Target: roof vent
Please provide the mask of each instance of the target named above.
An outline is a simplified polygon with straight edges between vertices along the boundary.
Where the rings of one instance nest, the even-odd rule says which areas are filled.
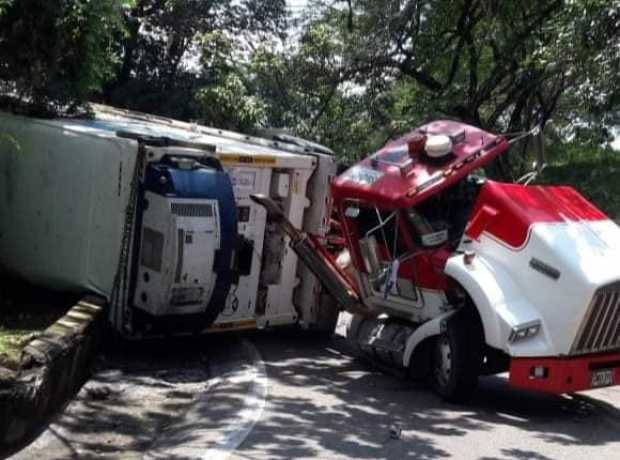
[[[445,135],[429,135],[426,141],[425,146],[425,150],[428,156],[432,158],[442,158],[448,155],[452,152],[452,142],[449,136]]]

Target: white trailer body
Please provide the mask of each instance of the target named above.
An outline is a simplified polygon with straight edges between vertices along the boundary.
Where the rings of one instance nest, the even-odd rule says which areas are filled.
[[[320,284],[288,247],[288,241],[267,221],[265,209],[249,200],[249,194],[260,193],[270,196],[282,206],[291,222],[320,237],[326,234],[329,224],[329,182],[335,173],[335,162],[327,149],[306,142],[257,138],[182,122],[94,105],[95,119],[67,119],[41,120],[0,113],[0,268],[37,284],[60,290],[97,292],[110,300],[110,322],[124,336],[136,337],[157,333],[163,323],[166,333],[196,332],[193,317],[215,293],[218,273],[205,273],[215,262],[224,240],[230,237],[217,226],[234,205],[239,242],[234,249],[237,276],[224,297],[217,320],[204,331],[242,329],[301,323],[305,328],[319,325]],[[187,168],[194,168],[198,178],[212,173],[200,162],[206,159],[218,159],[233,186],[234,204],[224,206],[204,197],[194,198],[147,190],[148,175],[170,169],[182,177]],[[152,269],[159,262],[159,271]]]

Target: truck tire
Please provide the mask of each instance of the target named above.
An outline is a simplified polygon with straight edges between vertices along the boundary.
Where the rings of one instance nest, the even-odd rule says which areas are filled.
[[[482,330],[478,316],[462,310],[449,321],[445,332],[438,336],[434,344],[430,377],[433,390],[446,401],[457,403],[463,402],[470,398],[477,386],[482,360]]]

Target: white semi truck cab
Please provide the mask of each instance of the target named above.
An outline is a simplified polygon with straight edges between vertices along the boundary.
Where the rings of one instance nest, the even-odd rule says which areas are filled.
[[[420,127],[359,162],[332,181],[333,208],[344,243],[342,250],[332,256],[292,227],[267,197],[255,197],[292,238],[299,253],[343,307],[353,312],[348,329],[348,338],[366,355],[430,380],[437,391],[448,400],[463,400],[474,390],[479,375],[509,371],[509,381],[514,387],[558,393],[567,393],[620,383],[620,228],[571,187],[498,183],[474,173],[508,150],[512,140],[452,121],[437,121]]]

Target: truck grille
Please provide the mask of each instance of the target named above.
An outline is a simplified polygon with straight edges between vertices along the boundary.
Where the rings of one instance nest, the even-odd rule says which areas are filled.
[[[580,328],[575,341],[571,350],[571,354],[582,354],[609,351],[620,348],[620,282],[616,282],[599,289],[595,294]]]

